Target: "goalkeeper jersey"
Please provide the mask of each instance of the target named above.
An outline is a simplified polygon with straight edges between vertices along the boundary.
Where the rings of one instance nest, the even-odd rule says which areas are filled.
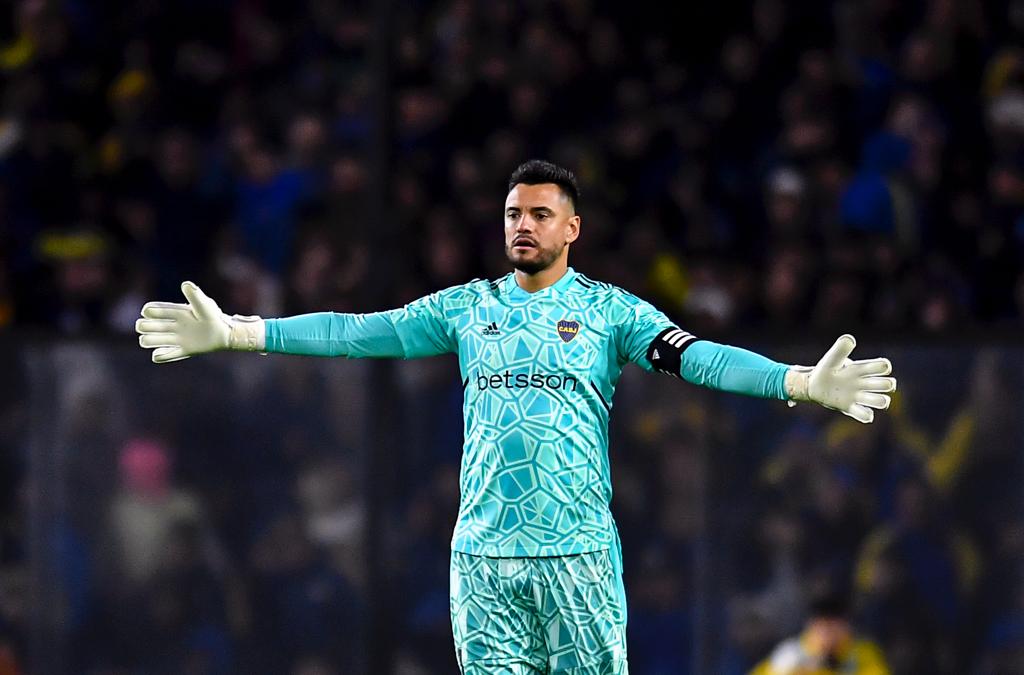
[[[648,371],[659,370],[702,384],[765,397],[784,398],[782,381],[786,367],[744,350],[706,343],[711,349],[694,359],[682,357],[687,350],[699,353],[702,342],[676,326],[652,305],[617,287],[589,279],[570,268],[556,284],[531,294],[519,287],[512,273],[496,281],[478,280],[431,294],[397,310],[370,314],[318,314],[267,321],[267,351],[327,355],[412,358],[457,352],[464,395],[465,435],[460,477],[461,503],[451,547],[463,553],[501,557],[567,556],[609,548],[618,540],[609,505],[612,495],[608,454],[608,426],[614,392],[624,366],[631,361]]]

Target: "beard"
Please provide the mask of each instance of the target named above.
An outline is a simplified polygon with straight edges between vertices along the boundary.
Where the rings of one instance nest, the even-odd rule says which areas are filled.
[[[506,245],[505,250],[506,257],[513,268],[530,275],[536,274],[550,267],[560,256],[564,247],[554,248],[546,248],[537,247],[527,251],[525,255],[515,252],[510,245]]]

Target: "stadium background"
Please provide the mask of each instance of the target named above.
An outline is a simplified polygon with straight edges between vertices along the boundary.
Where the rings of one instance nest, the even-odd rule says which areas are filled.
[[[398,363],[223,355],[156,368],[129,331],[144,299],[177,300],[180,280],[195,279],[230,312],[278,315],[317,310],[368,311],[392,307],[440,287],[505,273],[499,217],[507,176],[519,161],[538,155],[571,166],[581,177],[583,232],[570,260],[576,268],[650,298],[689,330],[793,362],[810,362],[842,331],[856,332],[861,356],[889,355],[902,385],[892,410],[867,428],[825,411],[720,395],[634,371],[624,376],[613,414],[614,509],[624,541],[632,672],[743,674],[781,638],[799,630],[809,589],[823,579],[850,586],[859,630],[879,641],[895,672],[990,675],[1024,672],[1024,515],[1021,503],[1024,287],[1024,2],[1015,0],[608,3],[592,1],[378,2],[219,0],[117,3],[15,0],[0,12],[0,673],[287,673],[296,675],[454,673],[447,609],[448,543],[457,503],[461,391],[453,359]]]

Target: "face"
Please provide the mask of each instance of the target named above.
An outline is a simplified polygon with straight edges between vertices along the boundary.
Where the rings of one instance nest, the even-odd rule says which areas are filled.
[[[557,185],[545,183],[536,185],[517,184],[508,194],[505,205],[505,249],[507,258],[515,269],[531,274],[535,274],[547,268],[567,255],[567,246],[579,237],[580,218],[575,212],[570,200]]]
[[[808,627],[808,636],[809,646],[813,652],[823,655],[835,654],[851,637],[851,626],[845,619],[837,618],[818,617],[811,620]]]

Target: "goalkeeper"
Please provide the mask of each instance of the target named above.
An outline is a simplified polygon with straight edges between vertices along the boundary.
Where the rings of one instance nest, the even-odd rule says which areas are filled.
[[[522,165],[512,174],[504,209],[505,252],[513,272],[495,281],[477,280],[428,295],[399,309],[371,314],[318,313],[277,319],[225,315],[215,302],[189,281],[181,285],[188,304],[147,302],[136,325],[141,346],[153,349],[153,362],[168,363],[206,352],[233,350],[344,357],[415,358],[457,352],[464,389],[465,436],[460,479],[461,500],[452,543],[450,608],[458,662],[463,675],[556,673],[562,675],[626,674],[626,612],[619,539],[610,509],[611,487],[608,455],[608,425],[614,392],[623,367],[628,363],[715,389],[769,399],[815,402],[868,424],[877,409],[887,408],[896,385],[888,359],[848,360],[856,341],[843,334],[814,367],[784,365],[747,350],[703,340],[678,327],[649,303],[610,284],[594,281],[568,267],[569,246],[580,236],[577,181],[570,171],[537,159]]]

